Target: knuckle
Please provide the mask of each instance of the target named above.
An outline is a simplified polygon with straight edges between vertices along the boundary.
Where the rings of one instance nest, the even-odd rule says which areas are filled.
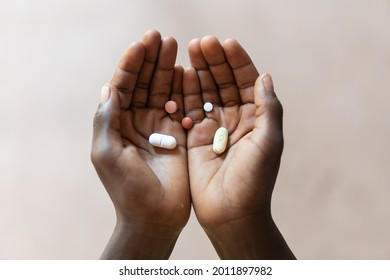
[[[277,97],[275,96],[269,100],[269,105],[271,110],[274,111],[277,116],[282,117],[284,112],[283,107],[281,103]]]
[[[102,143],[94,144],[92,147],[90,157],[92,162],[94,166],[100,168],[104,168],[112,166],[116,163],[118,156],[110,147],[107,143]]]
[[[97,128],[98,129],[102,126],[104,119],[104,112],[101,107],[101,105],[99,105],[98,109],[95,114],[94,117],[93,122],[93,126],[95,132]]]
[[[97,153],[95,149],[93,147],[90,154],[91,163],[92,162],[94,166],[98,166],[101,161],[102,157],[100,153]]]
[[[284,147],[284,139],[282,131],[281,130],[274,136],[275,148],[276,146],[278,150],[282,151]]]
[[[267,102],[267,109],[270,114],[271,120],[272,118],[270,134],[275,152],[281,153],[284,147],[283,124],[283,118],[284,110],[282,105],[278,98],[275,96],[273,97],[268,99]]]
[[[106,134],[106,129],[107,130],[106,126],[108,125],[104,110],[101,110],[100,106],[95,114],[93,122],[93,136],[92,147],[90,155],[90,159],[95,167],[109,165],[113,164],[116,160],[117,155],[115,149],[113,149],[111,144]]]
[[[107,149],[105,149],[100,145],[96,143],[95,142],[92,146],[90,157],[92,162],[95,167],[100,166],[104,163],[107,157],[108,152]]]

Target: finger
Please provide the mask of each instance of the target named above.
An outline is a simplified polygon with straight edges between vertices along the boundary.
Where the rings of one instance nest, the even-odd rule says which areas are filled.
[[[183,79],[183,87],[184,101],[185,115],[193,120],[194,123],[200,122],[204,119],[205,115],[203,109],[203,105],[201,95],[201,90],[199,81],[198,76],[196,71],[193,67],[189,67],[184,70]]]
[[[223,106],[227,107],[236,105],[241,104],[241,100],[232,69],[226,59],[223,47],[222,46],[217,38],[213,36],[207,36],[201,39],[200,45],[203,55],[208,64],[208,66],[219,91],[219,95],[221,99]]]
[[[228,62],[233,70],[234,75],[236,83],[238,87],[242,102],[245,103],[254,103],[253,91],[253,87],[259,75],[257,70],[252,61],[247,53],[237,41],[233,39],[227,39],[223,44],[223,48]]]
[[[120,97],[116,88],[111,85],[106,85],[102,87],[101,94],[101,100],[97,111],[94,118],[93,133],[93,139],[91,157],[93,164],[98,165],[104,163],[111,164],[119,156],[122,150],[122,143],[120,131]]]
[[[275,93],[272,79],[269,74],[264,74],[256,80],[254,95],[254,100],[256,107],[256,118],[252,136],[251,136],[255,143],[261,143],[265,139],[272,139],[272,143],[263,143],[269,147],[264,146],[264,150],[274,149],[281,150],[283,147],[283,134],[282,130],[283,110],[282,106]]]
[[[165,103],[169,100],[169,98],[171,91],[172,81],[174,68],[177,52],[177,43],[175,39],[171,37],[162,39],[159,51],[158,58],[154,72],[151,85],[148,99],[149,107],[158,108],[164,108]]]
[[[200,44],[201,40],[199,39],[194,39],[189,43],[188,48],[189,56],[192,67],[196,69],[199,79],[202,94],[201,97],[204,103],[211,102],[212,104],[221,106],[222,104],[220,98],[218,89],[208,65],[208,63],[203,55]]]
[[[176,112],[172,114],[171,115],[172,119],[177,120],[175,121],[181,122],[181,121],[184,116],[184,102],[182,86],[183,82],[183,67],[179,65],[178,65],[174,67],[174,69],[172,83],[172,88],[170,98],[170,100],[175,101],[178,106],[178,108]]]
[[[138,78],[131,102],[131,105],[137,107],[145,107],[147,103],[148,97],[149,88],[151,83],[153,74],[158,56],[160,46],[161,42],[161,36],[159,32],[154,30],[151,30],[145,33],[141,41],[145,48],[145,54],[143,63]]]
[[[121,59],[118,66],[112,79],[111,84],[118,89],[121,103],[121,109],[127,109],[130,105],[133,93],[141,67],[143,63],[145,53],[145,49],[142,43],[138,42],[130,45]]]

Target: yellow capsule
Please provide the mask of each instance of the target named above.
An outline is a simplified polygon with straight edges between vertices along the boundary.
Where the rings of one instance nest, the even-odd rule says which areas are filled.
[[[213,143],[213,151],[217,154],[221,154],[225,151],[227,144],[228,136],[228,132],[226,128],[222,127],[220,127],[215,133]]]

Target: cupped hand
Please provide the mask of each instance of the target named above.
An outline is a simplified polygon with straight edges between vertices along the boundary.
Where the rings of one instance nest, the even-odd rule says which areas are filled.
[[[117,227],[110,242],[114,248],[119,239],[124,240],[123,235],[129,234],[127,242],[124,246],[130,246],[129,251],[141,251],[142,258],[165,258],[169,255],[178,236],[188,219],[190,212],[190,201],[186,146],[186,134],[181,125],[183,114],[182,78],[183,68],[175,65],[178,43],[172,38],[164,38],[156,31],[148,31],[140,42],[132,43],[123,56],[110,84],[103,87],[101,101],[94,120],[94,131],[91,157],[98,174],[114,204],[118,220]],[[176,139],[178,146],[172,150],[155,147],[149,143],[148,138],[154,132],[171,135]],[[157,239],[169,247],[163,249],[164,256],[157,255],[157,250],[150,248],[154,243],[149,239]],[[173,100],[179,105],[176,113],[168,114],[163,107],[168,100]],[[138,242],[144,242],[139,250],[135,248]],[[118,256],[115,258],[122,258],[131,256]]]
[[[278,171],[283,147],[282,120],[282,107],[274,92],[271,76],[267,75],[260,77],[249,56],[237,41],[230,39],[221,44],[216,37],[207,36],[202,39],[195,39],[190,42],[188,49],[192,67],[185,69],[183,80],[184,100],[186,115],[193,119],[195,125],[188,133],[187,145],[191,192],[193,205],[197,217],[222,258],[259,258],[272,256],[264,252],[265,247],[263,238],[267,233],[263,230],[266,226],[273,229],[268,232],[275,233],[270,210],[271,197]],[[228,131],[228,140],[225,152],[219,155],[213,152],[212,146],[214,134],[219,127],[225,127]],[[201,108],[205,102],[210,102],[215,106],[211,112],[206,112]],[[242,254],[247,249],[248,254]]]
[[[193,68],[186,69],[184,75],[184,83],[185,105],[187,115],[193,119],[195,124],[188,134],[188,151],[191,185],[194,207],[201,224],[210,227],[249,215],[269,212],[270,198],[278,169],[283,146],[282,125],[282,108],[273,91],[271,78],[267,74],[264,79],[268,82],[268,90],[264,87],[263,82],[249,57],[242,47],[234,40],[227,40],[222,46],[215,37],[207,37],[200,40],[195,38],[189,45],[189,54]],[[226,151],[220,155],[213,152],[212,147],[214,133],[220,127],[226,127],[229,135]],[[206,112],[201,108],[204,102],[211,102],[215,108],[210,112]]]

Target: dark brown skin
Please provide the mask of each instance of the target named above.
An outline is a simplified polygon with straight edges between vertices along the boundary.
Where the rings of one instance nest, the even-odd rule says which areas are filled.
[[[188,133],[187,146],[192,201],[198,220],[205,230],[221,259],[290,259],[294,257],[272,219],[270,210],[271,196],[278,172],[283,146],[282,119],[283,112],[282,107],[274,92],[272,80],[268,74],[260,77],[249,56],[237,41],[230,39],[221,44],[216,37],[207,36],[202,39],[193,39],[188,46],[192,68],[185,69],[183,84],[185,109],[196,124]],[[213,134],[220,127],[226,127],[229,133],[227,150],[221,155],[216,155],[212,150]],[[215,105],[212,112],[206,113],[200,108],[204,102],[211,102]]]
[[[117,216],[117,225],[101,258],[108,259],[164,259],[169,258],[179,234],[189,219],[191,200],[199,221],[222,259],[290,259],[295,258],[272,220],[270,208],[271,197],[278,171],[283,147],[282,118],[282,107],[275,94],[271,77],[264,74],[261,79],[246,51],[234,40],[227,40],[222,44],[214,37],[209,36],[192,40],[188,47],[192,67],[185,69],[175,65],[177,42],[172,38],[162,39],[158,31],[148,31],[141,41],[131,45],[122,58],[109,87],[109,94],[104,92],[94,121],[94,133],[91,157],[100,178],[114,203]],[[148,136],[155,131],[176,137],[178,145],[173,151],[154,147],[148,143]],[[211,150],[214,133],[221,125],[229,130],[228,147],[223,154],[217,155]],[[164,103],[172,99],[178,103],[178,112],[170,115],[164,111]],[[193,119],[194,127],[187,132],[181,127],[181,120],[185,115]],[[202,108],[203,103],[208,101],[214,104],[213,112],[205,113]]]
[[[117,216],[117,224],[112,237],[101,258],[111,259],[165,259],[169,257],[180,232],[187,222],[190,214],[190,197],[185,132],[181,125],[183,114],[182,76],[183,72],[182,67],[174,67],[178,43],[172,38],[162,39],[158,31],[151,31],[146,33],[141,41],[131,45],[122,58],[111,82],[111,93],[108,101],[100,103],[94,122],[94,133],[91,157],[100,178],[108,192],[114,204]],[[148,138],[153,131],[175,136],[179,146],[173,150],[167,150],[150,146]],[[178,103],[179,109],[176,114],[170,115],[164,111],[164,103],[171,99]]]

